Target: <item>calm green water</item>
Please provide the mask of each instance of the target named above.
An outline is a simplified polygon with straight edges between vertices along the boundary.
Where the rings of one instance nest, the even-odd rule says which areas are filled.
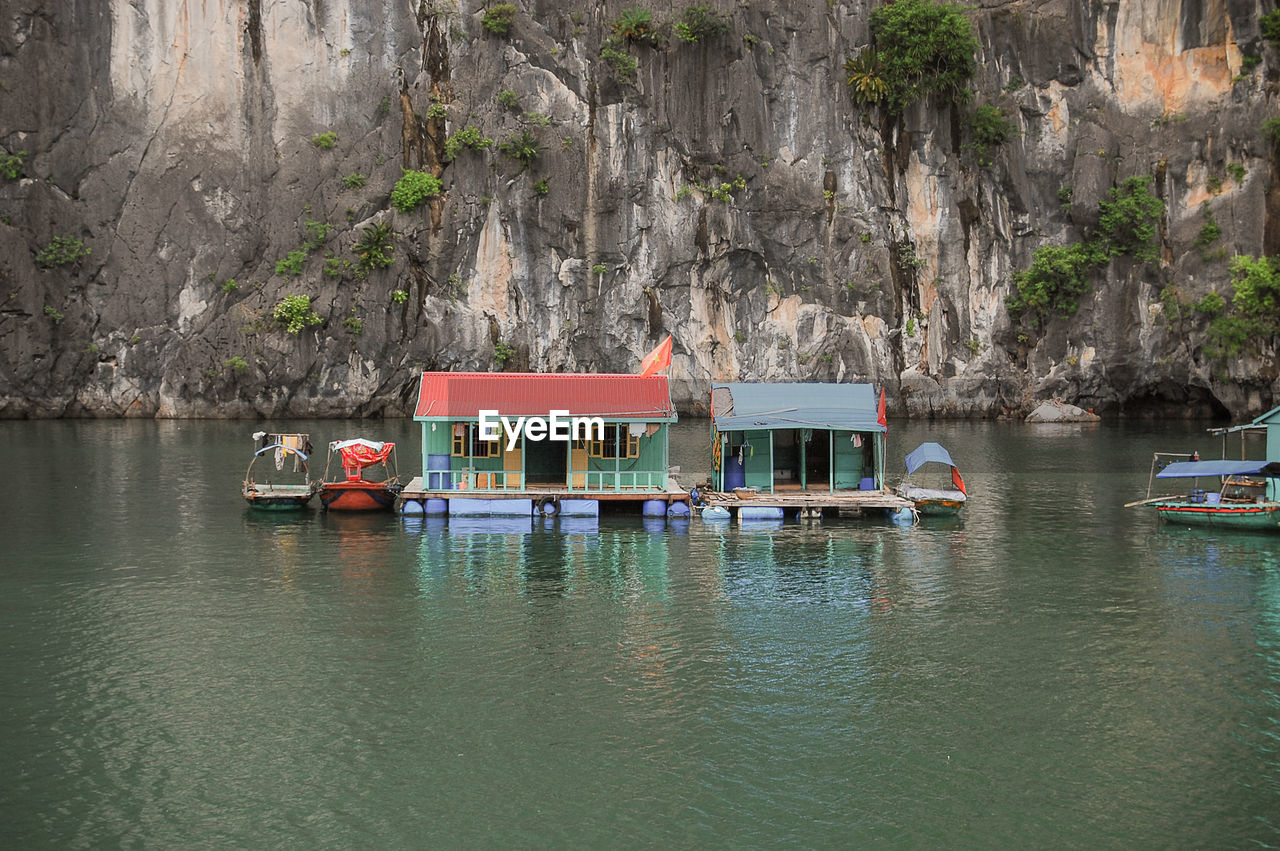
[[[607,519],[588,527],[343,516],[253,516],[237,495],[256,424],[185,422],[0,422],[2,566],[0,570],[0,837],[6,847],[852,846],[878,839],[901,845],[1219,846],[1280,845],[1280,537],[1160,529],[1152,515],[1119,506],[1144,494],[1151,450],[1219,450],[1196,426],[1105,425],[1101,427],[892,423],[889,446],[896,460],[923,438],[941,439],[961,463],[973,498],[964,521],[902,528],[851,519],[763,528],[646,525],[638,518]],[[419,466],[416,427],[398,422],[271,424],[311,431],[315,443],[359,433],[402,442],[401,472]],[[672,450],[688,481],[705,474],[705,422],[682,423]]]

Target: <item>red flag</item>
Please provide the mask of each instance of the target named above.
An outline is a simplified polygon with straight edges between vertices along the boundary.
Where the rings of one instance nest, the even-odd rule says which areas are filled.
[[[963,480],[958,470],[954,466],[951,472],[952,484],[962,493],[968,494],[967,493]]]
[[[650,352],[643,360],[641,365],[640,376],[648,376],[655,375],[670,366],[671,356],[672,339],[670,335]]]
[[[887,426],[886,405],[884,388],[882,386],[878,407],[878,423],[885,428],[885,432],[887,435]]]

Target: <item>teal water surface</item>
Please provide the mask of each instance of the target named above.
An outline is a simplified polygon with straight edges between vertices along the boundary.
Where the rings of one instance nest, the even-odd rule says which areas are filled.
[[[4,554],[0,577],[0,837],[8,847],[854,846],[877,840],[901,845],[1222,846],[1280,845],[1280,536],[1161,528],[1149,513],[1120,506],[1144,495],[1152,450],[1219,452],[1200,425],[1031,426],[999,423],[891,423],[889,474],[921,439],[940,439],[961,465],[973,498],[962,519],[901,528],[875,521],[841,520],[747,527],[605,518],[597,523],[448,521],[391,516],[255,515],[238,498],[253,422],[0,422],[7,485],[0,500]],[[358,434],[399,441],[403,474],[421,466],[414,423],[271,423],[272,430],[309,429],[315,443]],[[688,483],[706,476],[705,421],[679,424],[671,455]]]

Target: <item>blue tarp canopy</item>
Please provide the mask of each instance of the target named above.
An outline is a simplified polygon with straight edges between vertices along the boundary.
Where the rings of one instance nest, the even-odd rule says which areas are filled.
[[[936,462],[952,467],[956,467],[947,450],[939,444],[934,442],[927,442],[920,445],[905,457],[908,476],[925,463]]]
[[[712,385],[712,417],[715,428],[720,431],[768,430],[811,428],[883,433],[887,429],[879,423],[877,399],[873,386],[868,384],[804,383],[718,383]]]
[[[1242,461],[1224,460],[1210,460],[1206,461],[1172,462],[1157,474],[1157,478],[1182,478],[1239,475],[1258,475],[1270,477],[1280,477],[1280,462],[1271,462],[1263,460]]]

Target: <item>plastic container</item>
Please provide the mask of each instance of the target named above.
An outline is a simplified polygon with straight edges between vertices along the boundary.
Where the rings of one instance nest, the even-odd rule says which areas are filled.
[[[667,504],[665,500],[650,499],[644,501],[642,511],[643,516],[648,517],[665,517],[667,512]]]
[[[743,464],[738,460],[736,456],[730,456],[725,462],[723,490],[727,492],[739,488],[745,487],[745,470]]]
[[[446,454],[433,454],[427,456],[427,490],[448,490],[450,486],[450,456]]]

